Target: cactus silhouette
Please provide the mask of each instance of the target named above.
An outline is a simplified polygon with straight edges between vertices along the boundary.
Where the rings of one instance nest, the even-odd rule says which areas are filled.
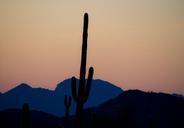
[[[27,104],[23,104],[21,116],[21,128],[30,128],[29,123],[29,105]]]
[[[71,104],[72,99],[71,96],[69,96],[65,95],[64,101],[65,109],[65,125],[64,123],[65,127],[66,128],[70,127],[69,126],[69,111]]]
[[[74,77],[72,77],[72,94],[73,98],[77,105],[76,108],[77,126],[79,128],[83,127],[82,124],[83,112],[83,108],[84,104],[88,99],[89,94],[91,87],[91,85],[93,77],[94,70],[92,66],[91,68],[90,66],[89,71],[87,82],[87,84],[85,78],[86,73],[86,69],[87,51],[87,46],[88,28],[88,15],[86,12],[84,15],[83,38],[82,47],[81,61],[80,74],[80,76],[79,85],[77,89],[76,82],[76,78]]]

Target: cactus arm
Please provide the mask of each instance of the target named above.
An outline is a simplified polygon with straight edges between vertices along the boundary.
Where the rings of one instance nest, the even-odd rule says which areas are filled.
[[[84,102],[86,102],[89,96],[89,93],[91,88],[92,82],[94,71],[93,67],[90,67],[89,71],[88,76],[86,87],[84,94]]]
[[[92,83],[91,85],[92,82],[94,71],[93,67],[90,67],[88,75],[88,78],[86,88],[86,92],[89,94],[91,87]]]
[[[72,82],[71,80],[72,88],[72,93],[73,99],[77,102],[78,101],[77,98],[77,94],[76,90],[77,92],[76,85],[76,78],[74,77],[72,77]]]

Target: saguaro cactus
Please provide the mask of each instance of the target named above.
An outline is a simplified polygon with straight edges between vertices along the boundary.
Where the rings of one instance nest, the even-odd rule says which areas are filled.
[[[69,96],[65,95],[64,103],[65,105],[65,128],[68,128],[69,126],[69,109],[71,105],[71,100],[72,100],[71,96]]]
[[[74,100],[77,104],[76,108],[77,126],[79,128],[79,127],[81,128],[82,127],[83,109],[84,104],[88,99],[89,94],[93,77],[94,70],[92,66],[91,68],[90,66],[89,71],[87,82],[87,84],[85,78],[86,73],[86,69],[87,51],[87,46],[88,28],[88,15],[86,12],[84,15],[83,38],[82,47],[81,61],[80,74],[80,76],[79,85],[77,89],[76,84],[76,78],[74,77],[72,77],[72,95]]]
[[[27,104],[23,104],[21,116],[21,128],[29,128],[30,127],[29,124],[29,105]]]

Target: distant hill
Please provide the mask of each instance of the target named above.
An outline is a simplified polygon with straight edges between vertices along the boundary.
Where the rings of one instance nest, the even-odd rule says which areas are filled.
[[[126,128],[148,128],[149,125],[154,125],[155,128],[184,128],[184,99],[180,97],[168,94],[162,93],[152,93],[154,92],[148,93],[137,90],[128,90],[130,91],[125,91],[121,94],[115,98],[108,101],[96,108],[86,110],[87,115],[89,115],[89,113],[93,113],[93,115],[101,120],[102,120],[97,123],[100,125],[100,122],[103,123],[104,119],[106,123],[102,124],[102,126],[105,127],[106,125],[111,128],[118,125],[123,127]]]
[[[21,108],[23,103],[27,103],[29,104],[31,109],[39,110],[55,115],[59,116],[63,116],[64,112],[64,96],[66,93],[71,96],[71,79],[68,79],[58,84],[55,90],[50,90],[42,88],[32,88],[31,86],[24,83],[19,85],[16,87],[1,95],[0,96],[0,110],[3,110],[13,108]],[[108,82],[100,80],[93,80],[92,82],[92,86],[90,94],[89,99],[85,105],[85,108],[94,107],[99,105],[117,96],[121,93],[122,93],[122,89]],[[72,115],[75,111],[75,104],[73,100],[72,102],[71,111]]]
[[[177,97],[184,98],[184,96],[181,94],[172,93],[174,94],[171,94]]]

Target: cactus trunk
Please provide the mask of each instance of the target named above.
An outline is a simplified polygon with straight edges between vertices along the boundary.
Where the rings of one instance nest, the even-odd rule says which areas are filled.
[[[89,93],[91,88],[91,84],[93,76],[93,71],[94,73],[93,67],[91,67],[89,68],[89,72],[87,82],[87,84],[85,78],[86,73],[86,69],[87,53],[87,47],[88,29],[88,15],[86,12],[84,15],[83,38],[82,47],[81,59],[80,74],[79,85],[78,89],[76,86],[76,78],[74,77],[72,77],[72,95],[74,100],[77,104],[76,109],[76,118],[77,118],[76,122],[77,128],[82,128],[83,122],[82,124],[83,116],[83,108],[84,104],[88,99]]]
[[[76,117],[76,122],[77,128],[82,128],[83,126],[83,104],[77,103],[76,110],[76,115],[77,119]]]

